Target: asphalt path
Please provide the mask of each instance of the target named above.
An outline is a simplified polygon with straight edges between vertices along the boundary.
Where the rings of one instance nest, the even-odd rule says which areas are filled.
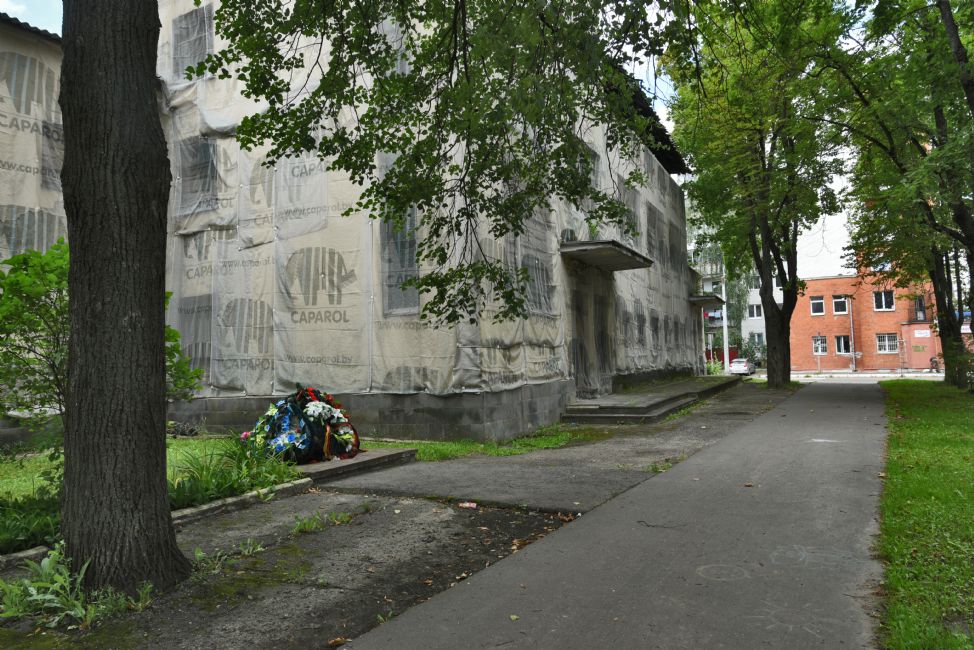
[[[349,643],[354,650],[380,649],[533,648],[843,648],[872,647],[874,592],[882,567],[870,555],[881,483],[885,430],[881,390],[876,385],[816,383],[802,388],[794,396],[659,476],[639,483],[585,514],[575,522]]]

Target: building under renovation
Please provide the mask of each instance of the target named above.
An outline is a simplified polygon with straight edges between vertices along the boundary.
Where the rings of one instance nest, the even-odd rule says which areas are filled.
[[[604,188],[617,187],[640,233],[632,238],[613,226],[590,232],[582,213],[564,204],[532,218],[522,236],[500,241],[483,238],[484,249],[529,272],[528,319],[496,324],[488,311],[477,323],[435,330],[419,319],[422,296],[399,285],[422,272],[415,261],[416,233],[396,230],[364,213],[340,216],[357,199],[359,188],[315,158],[288,159],[269,169],[261,151],[243,151],[232,136],[237,123],[260,108],[240,95],[235,80],[185,80],[183,70],[214,50],[213,5],[184,0],[160,1],[162,29],[157,70],[168,92],[162,119],[169,140],[173,179],[170,201],[168,262],[169,322],[181,332],[186,353],[205,371],[205,388],[193,403],[172,405],[171,417],[205,421],[209,427],[250,425],[272,396],[293,392],[296,382],[339,394],[361,430],[391,436],[508,438],[556,419],[572,396],[609,392],[619,381],[678,371],[702,370],[702,311],[690,299],[696,283],[686,259],[686,230],[683,193],[670,175],[688,171],[661,126],[655,135],[660,146],[637,161],[618,161],[597,128],[585,137],[598,160],[593,182]],[[33,148],[11,159],[38,168],[29,190],[17,185],[16,170],[0,169],[0,255],[27,245],[41,249],[65,231],[56,174],[44,173],[60,164],[56,109],[57,47],[42,35],[24,31],[34,43],[29,102],[20,93],[19,52],[0,52],[0,111],[26,107],[33,115],[19,119],[17,133],[0,124],[0,145],[29,136]],[[642,166],[651,183],[638,190],[625,189],[622,179],[632,164]],[[28,135],[21,126],[29,121],[39,127]]]

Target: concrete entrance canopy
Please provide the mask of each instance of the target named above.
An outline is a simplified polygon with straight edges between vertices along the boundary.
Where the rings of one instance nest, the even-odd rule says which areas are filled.
[[[725,301],[715,294],[706,294],[704,295],[692,295],[688,298],[690,303],[702,308],[721,307]]]
[[[594,241],[580,241],[562,242],[560,251],[562,257],[571,259],[609,272],[650,267],[654,264],[652,259],[625,245],[615,240],[598,240]]]

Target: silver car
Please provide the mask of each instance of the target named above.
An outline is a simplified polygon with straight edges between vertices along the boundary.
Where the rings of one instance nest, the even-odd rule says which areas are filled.
[[[732,374],[747,375],[753,375],[756,370],[754,364],[749,359],[743,358],[737,358],[730,362],[729,371]]]

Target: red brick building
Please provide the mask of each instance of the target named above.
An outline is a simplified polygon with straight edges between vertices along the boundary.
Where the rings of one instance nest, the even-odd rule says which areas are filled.
[[[791,321],[791,362],[793,371],[859,371],[913,369],[929,369],[931,357],[941,354],[940,341],[933,329],[934,310],[932,290],[927,284],[911,290],[895,288],[854,276],[807,279],[804,295],[800,296]]]

